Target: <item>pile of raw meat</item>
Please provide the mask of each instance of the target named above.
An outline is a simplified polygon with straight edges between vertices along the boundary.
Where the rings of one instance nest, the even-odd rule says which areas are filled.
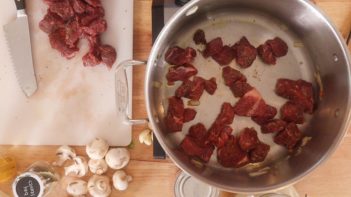
[[[237,136],[232,135],[233,130],[230,126],[233,122],[235,116],[242,116],[249,117],[260,126],[262,133],[275,133],[274,142],[285,147],[291,152],[298,146],[303,136],[297,125],[304,123],[304,113],[312,114],[314,109],[314,100],[312,84],[303,80],[280,79],[276,82],[275,93],[288,100],[280,109],[280,117],[276,117],[278,110],[266,102],[255,88],[248,83],[247,78],[239,71],[227,65],[234,60],[242,68],[250,67],[258,55],[265,64],[276,64],[277,59],[286,55],[288,51],[288,45],[278,37],[267,41],[256,48],[244,37],[231,46],[223,44],[222,38],[218,37],[208,42],[207,41],[203,30],[196,30],[193,39],[196,45],[204,45],[205,49],[199,53],[205,58],[213,58],[222,68],[222,76],[225,84],[231,91],[235,97],[240,99],[233,105],[227,102],[223,103],[219,114],[212,124],[210,128],[206,128],[201,122],[191,126],[188,133],[180,145],[181,150],[190,157],[199,159],[205,162],[209,161],[214,151],[217,150],[217,160],[222,166],[236,168],[244,166],[249,163],[255,163],[264,161],[271,147],[261,141],[253,128],[243,128]],[[205,91],[212,96],[217,88],[216,77],[207,80],[197,75],[198,71],[192,63],[198,54],[193,48],[188,47],[184,49],[177,46],[168,49],[165,55],[166,62],[172,65],[166,76],[169,85],[173,85],[175,81],[182,81],[181,85],[175,90],[175,95],[169,98],[169,104],[166,116],[164,121],[170,133],[182,131],[184,123],[193,120],[197,114],[196,110],[184,107],[183,97],[197,102]]]
[[[104,10],[100,1],[101,0],[43,0],[49,6],[46,14],[39,24],[40,29],[48,34],[51,46],[53,48],[59,51],[63,57],[70,59],[74,57],[79,50],[78,45],[79,40],[83,38],[87,39],[89,43],[89,52],[82,57],[84,66],[95,66],[101,63],[105,63],[110,69],[115,62],[117,54],[116,51],[112,46],[100,43],[100,35],[107,30],[107,23],[104,19]]]

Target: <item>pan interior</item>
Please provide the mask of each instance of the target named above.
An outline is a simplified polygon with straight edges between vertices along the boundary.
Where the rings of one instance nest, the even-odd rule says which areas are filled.
[[[284,18],[271,14],[267,10],[235,5],[213,9],[204,8],[193,16],[187,18],[172,27],[163,38],[165,42],[156,49],[159,53],[150,58],[153,63],[149,65],[150,78],[148,86],[151,113],[158,138],[162,138],[161,143],[173,160],[184,170],[196,177],[210,184],[226,190],[241,192],[254,191],[262,191],[278,187],[308,170],[319,162],[330,148],[339,140],[343,132],[339,130],[344,126],[348,111],[339,106],[348,106],[349,88],[341,84],[349,82],[347,63],[347,57],[343,57],[338,40],[327,40],[335,36],[328,25],[324,27],[326,32],[322,36],[302,25],[301,21],[285,20],[278,20]],[[266,103],[277,108],[279,118],[279,109],[287,100],[277,96],[274,92],[275,84],[278,78],[303,79],[310,82],[314,85],[315,95],[319,95],[322,88],[324,95],[323,99],[316,98],[318,107],[313,116],[305,115],[305,123],[298,127],[303,131],[304,135],[313,137],[311,142],[306,145],[301,153],[297,155],[288,155],[285,149],[273,142],[273,134],[261,134],[259,126],[249,118],[236,116],[231,126],[234,130],[233,134],[237,135],[244,127],[253,127],[258,133],[260,140],[272,147],[264,163],[251,164],[239,169],[222,168],[216,161],[216,150],[213,154],[209,163],[202,166],[191,160],[178,150],[178,146],[187,133],[190,126],[200,122],[209,128],[219,113],[223,102],[235,103],[238,99],[233,96],[229,88],[225,86],[222,77],[222,67],[210,58],[204,59],[199,51],[203,50],[200,46],[195,45],[192,39],[194,33],[198,28],[205,31],[207,42],[219,36],[226,45],[232,45],[244,36],[256,47],[268,40],[278,36],[284,40],[289,46],[289,51],[287,55],[277,59],[277,64],[273,66],[264,64],[258,56],[252,66],[246,69],[241,69],[234,60],[229,66],[242,72],[247,78],[249,83],[259,91]],[[200,100],[200,106],[189,106],[197,110],[196,118],[190,122],[184,124],[183,131],[169,134],[163,120],[167,111],[168,104],[167,99],[172,96],[180,83],[176,82],[174,86],[168,86],[165,77],[170,66],[164,60],[164,54],[168,47],[176,45],[182,47],[190,46],[198,51],[197,56],[193,64],[199,70],[198,75],[206,79],[216,77],[218,88],[213,96],[204,92]],[[323,50],[323,38],[327,42],[333,42],[327,50]],[[333,54],[340,54],[338,63],[333,62]],[[335,64],[336,69],[330,70],[330,64]],[[186,107],[189,100],[182,98]],[[319,21],[318,25],[323,26],[325,21]],[[321,80],[316,84],[316,76]],[[327,94],[338,90],[337,94]],[[345,79],[340,79],[336,76],[341,76]],[[334,115],[337,110],[338,116]],[[310,34],[316,35],[313,38]]]

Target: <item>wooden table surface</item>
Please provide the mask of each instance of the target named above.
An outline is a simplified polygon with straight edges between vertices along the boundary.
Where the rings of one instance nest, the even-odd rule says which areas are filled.
[[[138,143],[138,136],[143,127],[136,125],[133,129],[133,140],[135,145],[131,152],[132,159],[125,171],[133,176],[133,181],[130,185],[127,191],[122,192],[114,191],[112,196],[127,197],[151,196],[156,197],[162,197],[173,196],[173,187],[175,178],[180,171],[169,159],[165,160],[154,160],[152,157],[152,147]],[[330,159],[300,182],[294,185],[301,196],[326,197],[332,196],[336,197],[351,196],[351,133],[351,129],[349,129],[349,133],[345,138],[340,146]],[[134,11],[134,58],[139,59],[147,59],[151,46],[151,0],[135,0]],[[38,147],[28,146],[0,146],[0,152],[5,152],[15,157],[18,163],[18,170],[22,171],[35,161],[43,160],[51,162],[55,160],[55,156],[56,146],[42,146]],[[326,13],[334,22],[345,38],[348,36],[351,28],[351,0],[314,0]],[[146,117],[143,87],[145,67],[139,67],[134,69],[133,92],[133,114],[134,118],[142,118]],[[0,183],[0,190],[6,193],[11,193],[11,182]],[[85,155],[84,151],[84,147],[75,147],[79,155]],[[234,196],[236,195],[222,192],[221,196]],[[351,43],[348,48],[351,50]]]

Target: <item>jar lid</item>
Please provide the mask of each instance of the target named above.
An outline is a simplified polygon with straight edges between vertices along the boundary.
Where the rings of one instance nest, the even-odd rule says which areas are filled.
[[[27,172],[18,176],[15,180],[12,185],[13,195],[16,197],[42,197],[44,193],[44,184],[42,179],[36,174],[31,172]]]
[[[217,188],[212,187],[199,181],[195,179],[183,172],[178,175],[174,187],[175,197],[200,197],[198,196],[205,197],[217,197],[219,196],[219,192]]]

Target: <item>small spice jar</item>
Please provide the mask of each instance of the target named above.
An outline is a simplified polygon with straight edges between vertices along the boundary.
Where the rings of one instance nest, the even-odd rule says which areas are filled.
[[[59,180],[59,176],[50,165],[49,163],[40,161],[33,164],[23,173],[16,177],[16,178],[12,185],[13,195],[16,197],[45,197],[51,192],[53,187],[56,186]]]

